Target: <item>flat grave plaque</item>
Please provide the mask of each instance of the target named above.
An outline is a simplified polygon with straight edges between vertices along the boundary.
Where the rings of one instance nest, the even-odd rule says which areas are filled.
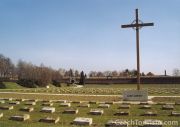
[[[151,105],[143,105],[139,108],[142,109],[151,109]]]
[[[126,105],[125,104],[121,105],[117,108],[122,109],[129,109],[130,107],[130,105]]]
[[[157,116],[157,113],[155,112],[150,111],[143,113],[142,116]]]
[[[60,106],[63,107],[70,107],[71,105],[71,103],[61,103]]]
[[[26,102],[25,105],[36,105],[36,102]]]
[[[4,104],[6,102],[4,100],[0,100],[0,104]]]
[[[90,101],[89,104],[98,104],[98,102],[94,101]]]
[[[46,102],[41,105],[43,106],[53,106],[53,103],[49,102]]]
[[[78,117],[73,120],[73,124],[78,125],[91,125],[93,121],[93,119],[92,118]]]
[[[99,104],[98,108],[109,108],[111,106],[108,104]]]
[[[105,125],[105,127],[128,127],[128,122],[125,120],[117,119],[115,120],[109,120]]]
[[[38,121],[40,122],[49,123],[55,123],[55,125],[58,121],[59,123],[59,117],[56,118],[52,117],[44,117],[46,118],[42,118]]]
[[[53,107],[43,107],[41,110],[41,112],[50,113],[54,113],[55,112],[55,108]]]
[[[30,119],[30,115],[29,114],[25,114],[23,115],[15,115],[10,117],[11,120],[20,121],[24,121]]]
[[[55,102],[62,103],[67,103],[67,100],[58,100]]]
[[[143,127],[162,127],[162,121],[160,120],[148,119],[149,120],[144,120],[143,123]]]
[[[91,109],[89,113],[92,115],[102,115],[104,112],[104,110],[102,109]]]
[[[11,110],[15,108],[12,106],[0,106],[0,109],[5,110]]]
[[[22,102],[26,100],[22,98],[20,99],[16,99],[16,101],[19,101]]]
[[[69,108],[71,109],[65,109],[63,113],[68,114],[77,114],[79,110],[77,109],[73,109]]]
[[[10,102],[9,103],[9,104],[16,105],[20,104],[20,102],[18,101],[12,101]]]
[[[172,111],[171,114],[171,116],[180,116],[180,111]]]
[[[127,111],[121,111],[117,112],[113,115],[118,116],[128,116],[129,114],[129,112]]]
[[[20,111],[30,112],[34,111],[34,108],[32,107],[22,107],[24,108],[20,108]]]
[[[0,113],[0,118],[4,117],[3,116],[3,113]]]
[[[173,110],[174,108],[174,106],[172,105],[163,105],[162,108],[164,110]]]
[[[82,103],[78,106],[81,107],[90,107],[90,104],[86,103]]]

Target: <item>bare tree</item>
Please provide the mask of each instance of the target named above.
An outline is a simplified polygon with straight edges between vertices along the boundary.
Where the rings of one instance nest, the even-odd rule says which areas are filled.
[[[117,77],[118,75],[118,73],[115,69],[113,72],[112,70],[112,75],[113,77]]]
[[[0,77],[8,78],[12,77],[13,73],[14,73],[14,69],[15,69],[14,65],[11,60],[10,58],[3,56],[5,55],[0,54]]]
[[[90,77],[96,77],[97,76],[97,72],[95,71],[90,71],[89,76]]]
[[[173,76],[180,76],[180,69],[176,68],[173,70]]]
[[[75,77],[80,77],[79,71],[77,70],[76,69],[74,73]]]

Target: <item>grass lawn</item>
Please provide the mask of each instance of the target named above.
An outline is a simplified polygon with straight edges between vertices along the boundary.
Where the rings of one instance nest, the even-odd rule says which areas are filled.
[[[122,92],[125,90],[129,90],[136,89],[136,84],[120,84],[104,85],[90,84],[85,86],[81,88],[76,88],[72,86],[68,87],[64,85],[62,86],[64,87],[55,87],[51,85],[51,87],[47,89],[48,88],[24,88],[20,86],[19,87],[18,89],[16,86],[16,89],[11,89],[8,87],[9,89],[0,89],[0,92],[6,91],[13,92],[33,93],[44,93],[63,94],[81,94],[100,95],[122,95]],[[180,96],[180,84],[143,84],[142,83],[141,88],[147,90],[149,95],[168,96]],[[16,84],[10,83],[13,85],[10,87],[15,88],[12,86]],[[10,86],[10,84],[8,85]]]
[[[48,126],[55,127],[75,127],[75,126],[71,124],[71,123],[75,117],[88,117],[93,118],[93,127],[104,127],[105,123],[109,120],[114,119],[136,120],[153,119],[157,119],[165,121],[178,121],[180,124],[180,120],[179,117],[168,116],[170,115],[171,110],[163,110],[161,109],[161,105],[154,105],[153,104],[152,109],[139,109],[140,105],[131,105],[130,109],[118,109],[118,108],[120,104],[115,104],[111,105],[111,107],[107,109],[104,109],[104,114],[101,116],[96,116],[88,114],[90,110],[91,109],[98,108],[98,104],[91,104],[91,108],[81,108],[77,106],[80,104],[72,103],[72,108],[78,108],[80,113],[76,114],[65,114],[61,113],[67,108],[65,107],[61,107],[60,108],[59,103],[55,102],[54,103],[53,107],[57,108],[55,113],[44,113],[40,112],[41,108],[43,107],[41,101],[40,101],[36,103],[38,104],[34,106],[31,107],[34,107],[34,111],[28,114],[30,114],[30,120],[23,122],[18,122],[10,120],[9,121],[10,116],[15,115],[26,114],[28,113],[18,110],[22,107],[26,105],[23,104],[26,102],[21,102],[21,104],[17,105],[15,105],[13,110],[8,111],[4,110],[0,110],[0,112],[4,113],[4,117],[1,118],[0,122],[0,126],[3,127],[50,127]],[[39,119],[45,117],[45,116],[60,117],[60,122],[56,124],[52,124],[42,123],[38,122]],[[143,113],[147,111],[156,111],[158,114],[158,116],[149,117],[147,116],[141,116],[142,112]],[[114,112],[115,113],[119,111],[127,111],[131,112],[129,116],[114,116]],[[180,105],[175,105],[175,109],[174,110],[180,111]],[[10,101],[6,101],[6,104],[0,104],[1,106],[4,105],[9,105],[8,102]],[[166,126],[169,127],[173,127],[171,126]]]
[[[88,117],[93,118],[93,123],[92,127],[104,127],[105,123],[109,120],[114,119],[135,120],[156,119],[167,121],[178,121],[180,125],[180,117],[169,116],[172,110],[162,110],[160,105],[152,105],[152,109],[139,109],[140,105],[131,105],[130,109],[125,110],[130,112],[130,116],[116,116],[113,114],[119,111],[124,111],[125,109],[118,109],[120,104],[115,104],[111,105],[109,109],[104,109],[104,114],[101,116],[95,116],[89,114],[90,109],[98,108],[98,104],[90,104],[90,108],[86,108],[78,107],[79,104],[71,103],[73,108],[79,108],[79,113],[74,115],[70,114],[65,114],[61,113],[67,108],[63,107],[59,107],[59,103],[55,102],[54,103],[53,107],[57,108],[55,113],[44,113],[40,112],[42,105],[43,101],[38,101],[36,106],[32,106],[35,110],[30,113],[24,112],[19,110],[20,108],[25,106],[25,102],[21,102],[19,105],[15,105],[13,110],[7,111],[9,110],[1,110],[0,108],[0,113],[3,113],[4,115],[0,120],[0,127],[50,127],[48,126],[55,127],[77,127],[71,124],[75,117]],[[95,85],[97,84],[90,85],[86,85],[82,88],[69,87],[65,86],[60,88],[51,86],[49,89],[45,88],[34,88],[12,87],[17,84],[10,83],[5,83],[10,85],[9,89],[0,89],[0,92],[6,92],[6,91],[23,93],[24,94],[10,93],[0,93],[0,98],[21,98],[28,99],[51,100],[58,100],[81,101],[95,101],[99,102],[116,101],[120,101],[121,99],[119,95],[121,95],[123,90],[132,89],[136,89],[136,84],[127,84],[105,85]],[[172,84],[163,84],[159,85],[153,84],[146,84],[141,86],[148,91],[150,95],[180,95],[180,84],[170,85]],[[60,117],[60,122],[56,124],[52,124],[42,123],[38,122],[40,118],[43,118],[47,116]],[[30,114],[30,120],[24,122],[20,122],[9,120],[12,115],[20,115],[22,114]],[[173,97],[169,98],[161,98],[157,97],[152,100],[155,102],[180,102],[180,98]],[[158,116],[153,116],[149,117],[141,116],[142,112],[143,113],[147,111],[154,111],[158,113]],[[84,94],[83,96],[65,95],[47,95],[50,94],[57,94]],[[180,105],[174,105],[176,111],[180,111]],[[0,103],[0,106],[6,105],[10,105],[7,99],[4,105]],[[99,94],[103,96],[92,96]],[[170,125],[164,127],[174,127]],[[26,94],[28,93],[35,93],[33,94]],[[42,95],[36,93],[43,93]]]
[[[2,84],[5,90],[6,89],[22,89],[25,88],[20,85],[14,82],[2,82],[1,86]]]

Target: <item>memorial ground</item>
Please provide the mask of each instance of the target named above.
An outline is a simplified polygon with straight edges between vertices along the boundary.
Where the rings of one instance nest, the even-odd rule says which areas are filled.
[[[0,92],[1,100],[0,109],[0,113],[3,113],[3,116],[0,121],[0,126],[7,127],[17,126],[20,127],[32,127],[36,126],[38,127],[47,126],[59,127],[57,126],[68,127],[76,127],[72,122],[77,117],[85,117],[94,119],[91,126],[99,127],[103,127],[108,121],[113,119],[136,120],[142,121],[146,119],[153,119],[165,121],[176,121],[180,123],[179,116],[173,116],[171,111],[177,111],[179,114],[180,108],[180,84],[162,84],[160,85],[156,84],[150,85],[152,84],[144,85],[142,83],[144,89],[148,90],[149,97],[154,102],[149,104],[137,102],[137,103],[132,102],[131,104],[122,102],[121,94],[123,90],[132,89],[136,89],[136,85],[131,84],[101,85],[92,84],[90,85],[86,85],[81,88],[71,87],[67,87],[64,83],[64,87],[50,87],[49,89],[45,88],[20,88],[18,84],[14,83],[14,87],[10,89],[1,89]],[[25,114],[30,114],[30,119],[22,122],[11,120],[11,116],[18,115],[22,115]],[[49,117],[58,118],[59,116],[59,122],[55,124],[53,123],[47,123],[39,122],[39,120],[47,116]],[[45,113],[41,111],[43,107],[54,107],[56,111],[53,113]],[[91,109],[103,109],[103,114],[99,115],[94,115],[90,114]],[[70,114],[62,113],[67,109],[78,109],[78,114]],[[22,110],[20,109],[25,107],[30,107],[35,109],[31,112],[20,111]],[[66,100],[65,104],[66,103],[70,103],[71,107],[65,107],[61,106],[62,100]],[[99,108],[99,105],[106,103],[110,108]],[[2,108],[6,106],[13,106],[13,109],[9,110],[5,110]],[[36,102],[35,105],[26,104],[32,101]],[[151,108],[144,108],[143,105],[149,105]],[[13,83],[9,82],[4,82],[7,86]],[[154,116],[149,116],[148,112],[154,113]],[[167,127],[176,127],[176,125],[167,125]],[[167,106],[167,109],[163,109],[163,106]],[[85,107],[88,103],[90,107]],[[168,108],[169,105],[174,107]],[[16,100],[20,104],[16,104]],[[52,105],[50,106],[50,102]],[[119,114],[120,115],[114,115]]]

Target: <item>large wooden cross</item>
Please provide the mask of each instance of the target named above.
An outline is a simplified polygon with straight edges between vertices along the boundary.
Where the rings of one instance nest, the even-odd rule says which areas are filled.
[[[139,45],[139,29],[145,26],[152,26],[155,24],[153,23],[141,23],[143,22],[139,20],[138,15],[138,9],[136,9],[135,12],[136,18],[132,23],[132,24],[123,25],[120,27],[125,28],[134,28],[136,31],[136,45],[137,59],[137,90],[140,90],[140,60]]]

